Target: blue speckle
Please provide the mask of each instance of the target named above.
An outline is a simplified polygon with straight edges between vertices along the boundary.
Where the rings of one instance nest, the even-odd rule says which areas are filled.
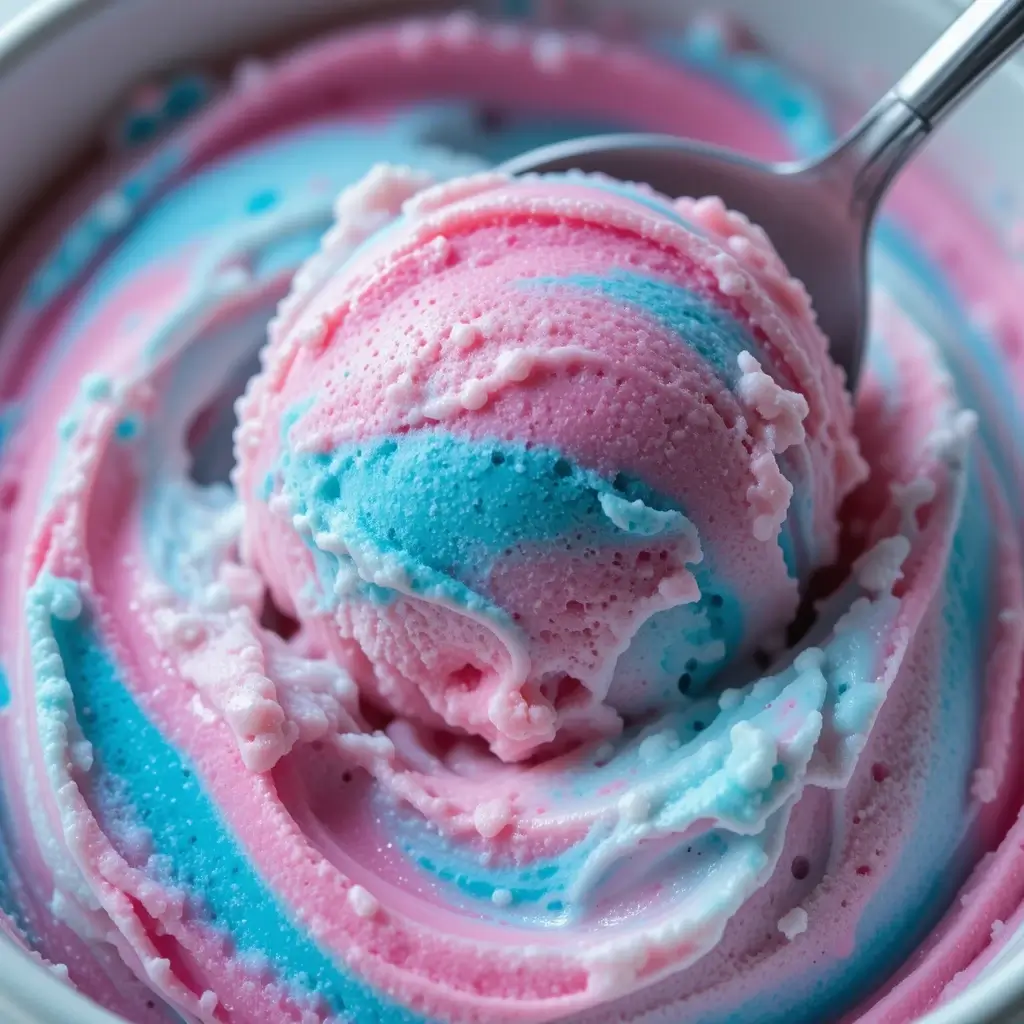
[[[533,9],[533,0],[500,0],[500,15],[504,18],[511,20],[526,20],[532,15]]]
[[[280,200],[280,196],[278,192],[272,189],[266,189],[254,194],[245,207],[250,214],[257,214],[265,212],[273,208],[279,204]]]
[[[201,76],[189,75],[178,79],[168,86],[163,106],[163,114],[171,121],[180,120],[194,112],[207,102],[210,96],[210,86]]]
[[[20,416],[20,409],[16,404],[0,405],[0,456],[4,452],[17,427]]]
[[[118,440],[124,442],[130,441],[138,437],[141,431],[141,423],[138,417],[134,415],[128,415],[119,420],[115,428],[115,435]]]
[[[5,709],[10,705],[11,695],[6,673],[0,668],[0,710]]]
[[[130,146],[138,146],[150,141],[155,137],[159,130],[160,124],[160,119],[151,113],[139,111],[132,114],[126,119],[123,130],[123,140]]]

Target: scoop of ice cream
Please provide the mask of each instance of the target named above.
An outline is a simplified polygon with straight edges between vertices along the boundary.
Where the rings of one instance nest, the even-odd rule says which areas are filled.
[[[491,173],[425,189],[420,175],[381,167],[341,200],[335,234],[302,276],[273,331],[263,371],[241,404],[237,480],[246,509],[245,543],[280,607],[309,624],[322,644],[353,669],[366,693],[398,714],[482,737],[502,759],[519,760],[558,737],[616,730],[625,714],[671,707],[756,643],[771,644],[792,619],[807,575],[836,555],[838,504],[862,475],[846,395],[802,285],[790,278],[763,232],[713,198],[676,201],[602,179],[567,176],[514,180]]]

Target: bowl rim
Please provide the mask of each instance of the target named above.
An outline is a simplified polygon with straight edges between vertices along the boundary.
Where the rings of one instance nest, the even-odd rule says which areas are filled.
[[[115,4],[118,0],[31,0],[27,5],[0,25],[0,76],[5,74],[40,47],[61,35],[79,21]]]

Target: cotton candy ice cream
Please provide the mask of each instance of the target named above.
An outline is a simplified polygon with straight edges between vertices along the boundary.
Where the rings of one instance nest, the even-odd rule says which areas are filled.
[[[761,231],[714,199],[670,201],[637,188],[577,176],[514,180],[487,174],[426,189],[422,176],[382,166],[339,200],[338,225],[281,310],[259,375],[240,408],[236,484],[246,506],[244,544],[282,607],[303,621],[359,679],[367,694],[405,718],[482,737],[503,760],[520,760],[559,737],[616,732],[625,716],[680,706],[728,664],[759,646],[778,649],[812,571],[836,558],[839,503],[864,474],[852,435],[850,405],[801,285],[791,279]],[[358,224],[378,224],[382,210],[394,218],[357,244]]]
[[[208,110],[146,148],[120,151],[11,247],[0,287],[0,942],[17,942],[63,982],[135,1024],[908,1024],[994,971],[1024,934],[1020,730],[1024,621],[1021,270],[927,166],[908,169],[876,231],[870,349],[852,410],[807,302],[759,232],[709,199],[674,201],[598,178],[507,180],[487,170],[533,145],[603,129],[669,132],[776,158],[817,153],[834,138],[820,98],[733,31],[705,20],[646,49],[460,16],[371,27],[325,38],[267,65],[247,63]],[[145,95],[118,137],[148,136],[179,115],[194,79]],[[623,4],[615,33],[648,33]]]

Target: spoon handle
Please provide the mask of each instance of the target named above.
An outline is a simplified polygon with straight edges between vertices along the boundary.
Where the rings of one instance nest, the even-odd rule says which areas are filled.
[[[812,171],[823,174],[850,190],[852,215],[866,224],[893,179],[945,115],[1024,41],[1024,0],[975,0],[853,130]]]
[[[1024,0],[975,0],[898,82],[892,92],[919,116],[931,128],[1009,55],[1024,36]]]

